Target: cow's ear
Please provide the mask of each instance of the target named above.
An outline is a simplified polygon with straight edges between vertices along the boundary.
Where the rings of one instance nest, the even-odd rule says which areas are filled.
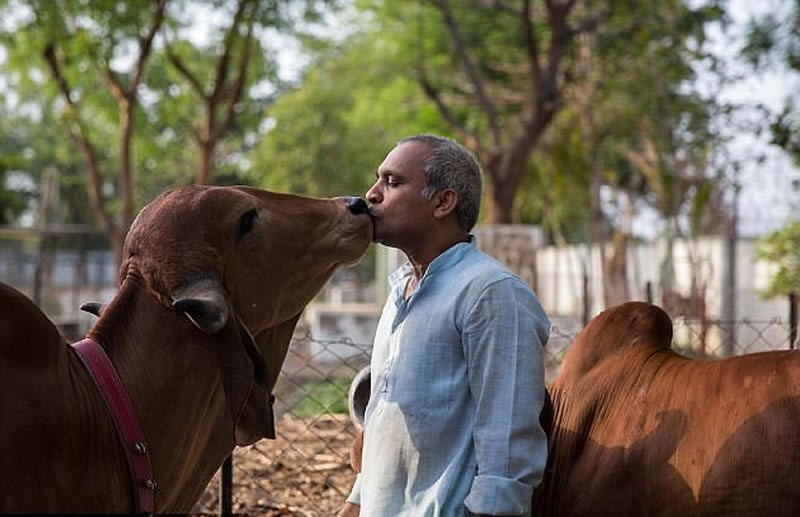
[[[229,309],[223,286],[217,274],[209,273],[196,276],[187,281],[173,292],[173,308],[182,312],[200,329],[208,333],[216,333],[223,329],[228,322],[229,314]]]
[[[235,437],[238,445],[248,445],[262,438],[274,439],[276,437],[274,425],[274,414],[272,406],[274,401],[271,391],[274,387],[300,314],[297,315],[282,323],[269,328],[259,333],[254,342],[245,343],[245,349],[251,358],[254,369],[252,389],[236,419]],[[242,334],[249,334],[244,326],[240,325]]]
[[[235,443],[240,446],[249,445],[264,437],[275,438],[274,421],[271,396],[266,377],[266,369],[263,359],[246,327],[235,317],[236,324],[229,325],[229,329],[234,331],[236,335],[235,339],[225,339],[220,341],[217,346],[221,378],[228,407],[234,426],[234,435]]]
[[[256,345],[263,355],[267,372],[268,385],[271,391],[275,385],[284,362],[298,321],[302,313],[298,314],[279,324],[267,328],[255,336]]]

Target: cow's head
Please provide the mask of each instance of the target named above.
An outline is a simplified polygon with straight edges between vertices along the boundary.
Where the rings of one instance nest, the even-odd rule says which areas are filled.
[[[144,208],[131,226],[124,245],[122,279],[133,270],[142,276],[153,295],[165,305],[185,314],[204,333],[232,336],[242,344],[236,356],[224,359],[238,377],[225,379],[227,396],[237,424],[237,442],[244,443],[260,437],[260,431],[249,431],[242,422],[250,411],[261,422],[272,415],[258,415],[258,408],[252,411],[244,404],[255,383],[268,393],[273,387],[282,364],[297,320],[306,304],[313,298],[338,267],[358,262],[372,240],[372,225],[364,202],[356,198],[315,199],[242,187],[184,187],[164,193]],[[249,365],[249,372],[241,373],[241,365]]]

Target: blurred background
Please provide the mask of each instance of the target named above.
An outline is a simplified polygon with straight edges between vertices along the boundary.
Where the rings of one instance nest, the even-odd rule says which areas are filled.
[[[122,240],[138,210],[164,189],[185,184],[247,185],[314,196],[364,194],[377,166],[399,138],[428,131],[453,137],[473,151],[484,166],[486,186],[477,244],[521,275],[536,291],[555,324],[547,352],[548,379],[552,380],[574,335],[603,308],[636,298],[664,306],[675,322],[675,347],[694,357],[714,357],[796,346],[800,265],[800,2],[796,0],[249,0],[0,0],[0,280],[18,287],[37,302],[71,340],[83,335],[93,320],[77,308],[85,301],[107,302],[114,296]],[[367,362],[389,272],[404,260],[396,251],[375,246],[358,266],[339,272],[304,314],[276,394],[283,416],[279,440],[236,451],[234,511],[281,515],[331,515],[353,482],[346,455],[353,429],[346,415],[348,382]],[[198,504],[198,513],[217,512],[221,505],[214,483]]]

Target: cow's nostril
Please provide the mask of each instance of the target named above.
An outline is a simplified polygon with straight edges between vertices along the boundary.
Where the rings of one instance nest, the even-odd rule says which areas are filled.
[[[348,207],[352,214],[359,215],[368,213],[368,206],[365,200],[361,198],[353,196],[354,197],[347,197],[346,200]]]

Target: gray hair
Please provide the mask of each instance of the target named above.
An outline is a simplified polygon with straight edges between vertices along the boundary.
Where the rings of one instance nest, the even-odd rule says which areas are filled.
[[[455,211],[458,223],[467,232],[471,231],[477,221],[479,212],[483,186],[482,169],[480,164],[471,152],[457,142],[444,137],[428,134],[418,134],[402,139],[397,145],[410,142],[419,142],[428,145],[431,149],[431,154],[425,162],[425,186],[422,192],[423,197],[430,200],[436,193],[446,189],[451,189],[456,192],[458,199]]]

